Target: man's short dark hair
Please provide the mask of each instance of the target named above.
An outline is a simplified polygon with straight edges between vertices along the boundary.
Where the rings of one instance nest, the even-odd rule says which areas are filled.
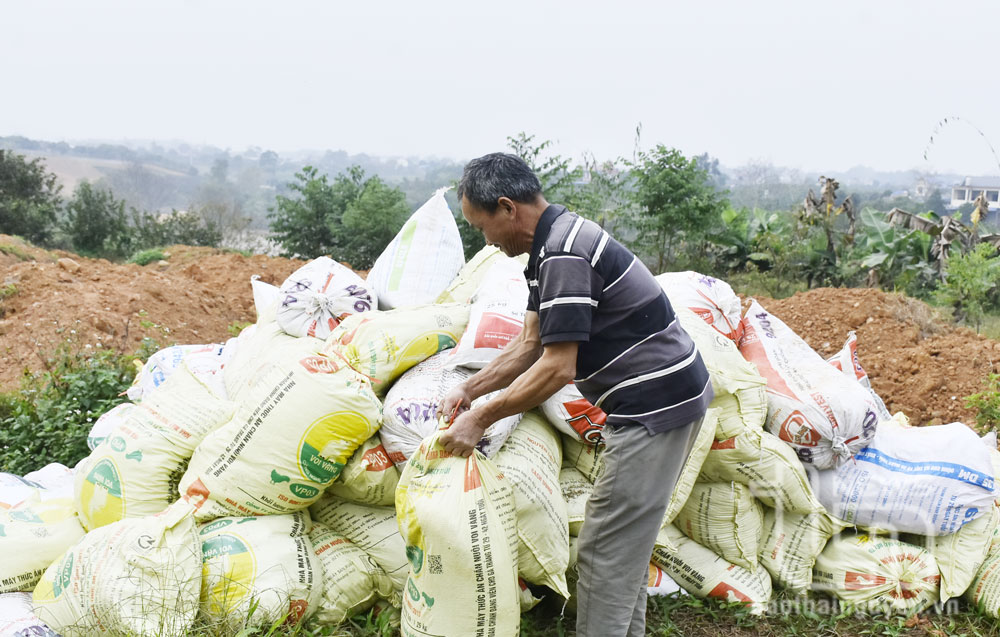
[[[533,203],[542,192],[540,181],[525,161],[516,155],[504,153],[493,153],[471,160],[465,167],[457,188],[457,194],[460,201],[464,197],[477,207],[491,213],[497,210],[499,197],[506,197],[518,203]]]

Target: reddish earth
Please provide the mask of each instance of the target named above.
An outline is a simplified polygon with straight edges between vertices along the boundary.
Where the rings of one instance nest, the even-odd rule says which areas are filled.
[[[256,255],[249,257],[208,248],[172,247],[165,263],[144,266],[115,264],[62,252],[49,252],[0,234],[0,390],[14,390],[23,369],[42,370],[44,359],[60,342],[70,338],[80,347],[104,347],[133,352],[143,337],[152,337],[160,344],[221,342],[229,337],[231,324],[255,320],[249,279],[258,274],[263,281],[278,285],[304,262]],[[857,332],[859,359],[891,411],[904,411],[916,425],[960,421],[973,425],[976,412],[965,408],[965,397],[982,389],[982,381],[1000,362],[1000,343],[941,321],[925,303],[871,289],[816,289],[781,300],[758,298],[762,305],[787,323],[824,357],[839,351],[851,329]]]

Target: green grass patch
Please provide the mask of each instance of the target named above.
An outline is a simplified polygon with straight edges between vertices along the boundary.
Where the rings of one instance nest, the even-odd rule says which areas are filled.
[[[147,249],[136,252],[129,258],[128,262],[144,266],[155,261],[165,260],[167,258],[165,253],[160,249]]]
[[[238,321],[234,321],[228,325],[227,328],[229,334],[234,337],[238,337],[241,332],[248,327],[255,323],[250,322]]]
[[[9,244],[0,244],[0,252],[17,258],[22,261],[30,261],[34,259],[31,256],[16,246]]]

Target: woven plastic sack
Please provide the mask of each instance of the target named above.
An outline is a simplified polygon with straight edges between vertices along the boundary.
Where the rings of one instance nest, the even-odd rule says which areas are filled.
[[[200,600],[201,619],[216,633],[234,633],[264,629],[276,623],[301,621],[317,610],[324,590],[323,573],[307,535],[312,525],[308,512],[302,511],[293,514],[239,518],[227,517],[200,526],[198,533],[202,551],[202,574]]]
[[[239,409],[230,421],[207,436],[194,453],[180,483],[180,492],[198,507],[197,517],[203,521],[225,516],[267,515],[293,512],[308,507],[335,480],[354,451],[377,431],[381,420],[381,404],[375,396],[367,379],[342,362],[315,355],[303,356],[293,349],[289,355],[268,366],[258,374],[252,387],[244,393]]]
[[[994,617],[1000,617],[1000,552],[992,551],[977,571],[972,582],[962,596],[981,613]]]
[[[867,373],[860,364],[857,349],[857,339],[855,331],[850,331],[843,348],[831,357],[827,358],[827,362],[846,376],[855,380],[863,387],[868,390],[880,420],[886,420],[892,417],[882,400],[874,391]]]
[[[984,513],[988,514],[993,505],[995,480],[989,452],[974,432],[962,423],[922,427],[906,427],[891,419],[882,422],[872,443],[855,456],[855,461],[844,465],[835,470],[811,472],[810,477],[817,497],[830,514],[849,523],[872,529],[881,529],[925,535],[948,535]]]
[[[142,517],[158,513],[178,498],[178,481],[195,449],[211,431],[223,425],[232,417],[236,407],[234,403],[220,399],[182,365],[140,403],[121,414],[119,423],[77,468],[74,487],[77,509],[81,523],[89,530],[126,518]]]
[[[118,405],[100,416],[95,423],[88,434],[87,441],[88,447],[92,452],[107,438],[109,433],[125,422],[129,412],[138,408],[132,403],[127,402]]]
[[[74,470],[58,463],[50,463],[41,469],[29,473],[22,477],[9,473],[0,473],[0,511],[16,506],[21,503],[33,498],[38,490],[46,490],[52,492],[63,492],[68,488],[72,489]]]
[[[830,540],[815,562],[813,578],[813,589],[831,594],[855,608],[875,613],[894,614],[910,614],[925,609],[937,601],[940,576],[934,556],[925,549],[890,538],[863,534],[838,536]]]
[[[804,514],[767,508],[764,514],[763,535],[761,539],[759,556],[761,565],[765,567],[777,585],[797,595],[804,595],[811,589],[814,562],[832,535],[844,528],[823,511]]]
[[[21,501],[8,508],[0,506],[0,593],[31,591],[50,564],[85,535],[85,531],[77,519],[76,509],[73,499],[72,474],[61,465],[57,465],[45,473],[52,474],[57,472],[52,469],[64,470],[61,483],[50,483],[46,486],[26,478],[24,483],[28,490]]]
[[[944,602],[951,598],[961,596],[970,586],[978,571],[989,555],[991,543],[1000,523],[1000,510],[995,506],[988,512],[969,523],[964,525],[957,532],[943,536],[904,535],[902,539],[915,545],[924,547],[934,555],[941,575],[940,601]]]
[[[451,365],[480,368],[491,362],[523,329],[528,298],[528,289],[524,274],[524,265],[514,258],[505,258],[494,263],[489,269],[472,299],[469,323],[457,347],[452,352]]]
[[[772,582],[769,574],[762,566],[749,570],[730,563],[686,536],[673,525],[665,525],[658,534],[652,557],[652,563],[661,568],[682,588],[695,596],[703,598],[710,597],[729,602],[740,602],[748,605],[755,614],[764,612],[772,593]]]
[[[381,442],[381,438],[376,434],[358,448],[348,461],[337,480],[326,489],[328,493],[352,502],[374,506],[394,506],[395,490],[399,477],[399,470],[389,458],[388,453]]]
[[[280,286],[281,301],[276,312],[276,321],[284,331],[293,336],[309,336],[325,339],[341,320],[352,314],[365,312],[377,307],[377,296],[365,282],[349,268],[325,256],[314,259],[294,272]]]
[[[565,598],[569,597],[565,576],[568,560],[568,517],[566,504],[562,497],[559,476],[562,457],[562,451],[558,432],[536,411],[529,411],[522,419],[493,459],[495,466],[510,482],[513,487],[518,538],[517,559],[519,576],[529,583],[547,586]]]
[[[753,498],[747,486],[735,482],[723,483],[695,483],[687,500],[672,524],[690,538],[712,551],[729,562],[750,570],[757,568],[759,547],[763,522],[763,512],[760,504]]]
[[[412,307],[384,312],[372,311],[346,318],[327,339],[323,351],[331,357],[343,359],[357,371],[368,376],[377,395],[383,396],[395,380],[412,367],[441,351],[454,347],[468,324],[469,306],[459,304]]]
[[[384,421],[380,436],[391,460],[401,467],[424,439],[438,429],[437,407],[450,390],[470,377],[473,371],[463,368],[454,368],[449,365],[449,351],[444,351],[433,356],[406,372],[391,388],[384,399],[383,415]],[[490,458],[497,452],[521,418],[519,414],[498,420],[487,428],[477,448]],[[499,391],[479,397],[471,406],[476,407],[498,395]]]
[[[578,436],[584,443],[592,445],[600,443],[606,419],[606,415],[604,411],[590,403],[579,391],[574,384],[570,383],[545,400],[540,407],[548,420],[562,433],[571,436]]]
[[[559,480],[562,496],[566,503],[569,536],[574,537],[578,536],[583,524],[585,516],[586,504],[593,491],[593,483],[587,479],[582,473],[574,467],[562,466],[559,475]]]
[[[32,608],[31,593],[17,592],[15,593],[0,593],[0,635],[12,637],[60,637],[56,633],[37,617]]]
[[[687,502],[696,482],[699,478],[702,467],[707,457],[717,430],[718,411],[710,407],[703,418],[699,431],[692,446],[670,498],[664,517],[664,525],[670,524],[675,519]]]
[[[274,320],[259,322],[243,331],[238,339],[241,343],[232,359],[223,370],[223,378],[229,400],[245,402],[247,393],[257,381],[258,377],[271,367],[297,355],[304,358],[318,355],[324,347],[324,341],[314,337],[297,337],[286,334]]]
[[[398,593],[402,591],[407,577],[409,565],[404,541],[400,534],[396,510],[392,507],[377,507],[362,505],[346,501],[326,493],[310,510],[314,520],[325,525],[335,532],[348,538],[352,543],[371,557],[382,569],[391,582],[397,597],[389,598],[395,605],[399,605]]]
[[[139,402],[164,383],[179,368],[191,357],[197,364],[188,368],[203,383],[217,391],[221,384],[221,371],[225,361],[223,357],[224,344],[207,344],[205,345],[175,345],[158,351],[148,359],[134,379],[126,394],[131,401]],[[225,394],[220,394],[219,398],[226,398]]]
[[[191,508],[186,502],[178,502],[156,516],[118,521],[91,532],[49,567],[34,590],[33,597],[34,609],[40,619],[64,637],[83,637],[111,633],[178,637],[189,634],[198,610],[201,581],[201,549]]]
[[[691,336],[709,372],[715,397],[710,405],[720,409],[716,438],[720,440],[741,434],[746,430],[762,430],[767,417],[768,409],[766,382],[752,363],[746,360],[732,341],[719,333],[686,308],[675,308],[675,313],[685,331]]]
[[[324,524],[316,522],[309,536],[317,561],[323,572],[323,593],[314,618],[324,624],[339,624],[358,614],[372,608],[380,597],[389,598],[393,595],[392,583],[381,567],[367,554],[346,537],[332,530]]]
[[[451,303],[455,302],[468,304],[481,284],[483,278],[495,262],[507,258],[499,248],[489,245],[484,247],[471,258],[461,269],[449,285],[436,299],[434,303]]]
[[[405,542],[411,569],[403,599],[402,636],[407,637],[434,635],[492,635],[503,637],[519,635],[520,607],[517,567],[517,537],[513,490],[508,481],[485,456],[475,450],[469,458],[452,457],[441,447],[436,434],[422,443],[403,471],[397,493],[400,532]]]
[[[655,277],[662,287],[674,309],[685,308],[696,314],[717,333],[734,342],[739,341],[741,318],[741,303],[739,298],[725,281],[691,271],[671,273],[664,273]]]
[[[604,444],[586,444],[577,435],[561,435],[563,447],[563,467],[570,467],[575,469],[587,480],[593,484],[601,474],[604,468],[603,460]]]
[[[411,216],[377,259],[367,277],[367,285],[377,292],[380,309],[384,310],[433,303],[453,280],[464,264],[464,250],[458,227],[444,196],[448,188],[441,188]]]
[[[748,431],[727,440],[714,441],[701,468],[701,480],[710,482],[719,481],[734,481],[747,485],[755,497],[771,508],[804,514],[823,510],[823,506],[814,494],[805,470],[790,447],[766,431]]]
[[[776,317],[753,300],[743,320],[744,333],[738,347],[744,357],[755,365],[767,382],[768,404],[767,429],[795,449],[800,460],[819,469],[829,469],[846,462],[869,443],[875,434],[878,414],[869,392],[836,370],[811,349],[808,344]]]

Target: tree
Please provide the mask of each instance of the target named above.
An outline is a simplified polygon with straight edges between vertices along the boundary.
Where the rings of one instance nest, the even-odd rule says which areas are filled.
[[[925,203],[925,208],[939,216],[943,216],[947,214],[946,203],[939,188],[935,188],[928,197]]]
[[[78,185],[73,197],[67,204],[64,228],[75,250],[83,254],[101,257],[123,257],[128,255],[132,247],[131,235],[125,211],[125,201],[116,199],[110,190],[95,188],[85,180]]]
[[[61,205],[60,186],[55,175],[47,172],[40,157],[27,162],[26,157],[0,149],[0,232],[20,236],[34,243],[45,244],[49,242],[56,226],[58,211]]]
[[[404,193],[400,189],[388,186],[377,176],[365,178],[364,170],[357,166],[351,166],[331,182],[326,175],[320,175],[315,167],[307,166],[296,174],[297,181],[289,184],[289,189],[298,195],[293,197],[279,195],[270,215],[271,227],[286,256],[299,256],[313,258],[327,254],[338,260],[346,260],[359,270],[369,268],[385,246],[402,226],[409,212]]]
[[[657,271],[661,271],[673,260],[675,247],[682,241],[693,241],[703,238],[706,232],[718,223],[721,213],[728,205],[725,196],[714,189],[706,171],[699,167],[695,159],[688,159],[678,150],[659,145],[650,152],[640,151],[634,161],[628,163],[635,186],[632,196],[638,208],[637,225],[640,232],[636,243],[652,252],[657,264]]]
[[[575,188],[575,182],[580,179],[582,171],[578,168],[571,168],[570,160],[558,155],[547,155],[546,151],[552,144],[551,139],[535,144],[535,136],[520,132],[515,136],[507,138],[507,143],[512,152],[525,161],[539,179],[544,196],[551,201],[565,201],[570,198]]]

